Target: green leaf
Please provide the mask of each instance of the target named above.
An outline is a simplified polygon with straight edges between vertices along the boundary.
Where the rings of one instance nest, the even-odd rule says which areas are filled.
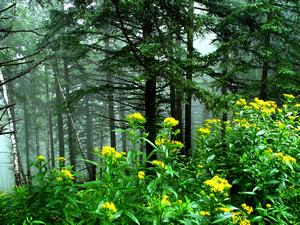
[[[263,220],[263,217],[261,216],[256,216],[250,220],[252,221],[250,222],[259,222]]]
[[[140,225],[139,221],[138,220],[132,213],[128,211],[124,211],[124,214],[128,216],[131,220],[135,222],[135,223]]]
[[[215,158],[215,154],[210,155],[207,159],[206,162],[209,163]]]
[[[228,213],[229,214],[225,214],[221,216],[222,217],[212,222],[212,224],[219,223],[224,221],[227,220],[232,217],[232,214]]]
[[[260,131],[256,133],[256,136],[261,136],[265,134],[266,132],[266,130],[262,129],[264,130],[260,130]]]

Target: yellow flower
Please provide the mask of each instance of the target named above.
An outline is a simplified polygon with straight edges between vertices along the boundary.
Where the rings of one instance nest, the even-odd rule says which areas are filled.
[[[172,117],[167,117],[169,118],[165,118],[164,121],[164,125],[168,127],[173,127],[178,125],[179,123],[180,122]]]
[[[203,168],[204,166],[200,164],[198,164],[197,167],[199,168]]]
[[[251,224],[249,220],[247,219],[242,219],[239,223],[239,225],[250,225]]]
[[[70,179],[74,179],[74,175],[68,170],[67,169],[63,169],[60,171],[63,176]]]
[[[143,171],[139,171],[137,176],[138,176],[139,179],[145,179],[145,172]]]
[[[166,166],[164,162],[157,160],[153,160],[152,163],[154,165],[164,169],[166,168]]]
[[[183,201],[179,199],[179,201],[178,199],[176,203],[178,204],[181,205],[183,204]]]
[[[163,196],[161,200],[161,205],[164,206],[170,206],[171,204],[170,200],[169,202],[169,197],[167,195],[163,195]]]
[[[63,157],[57,157],[56,160],[60,162],[64,162],[65,158]]]
[[[129,123],[133,124],[138,123],[143,124],[147,121],[146,120],[142,115],[142,114],[137,112],[132,114],[131,114],[126,117],[126,119]]]
[[[205,119],[205,124],[206,126],[210,126],[212,124],[216,124],[221,122],[221,120],[219,119],[207,119],[206,121]]]
[[[101,208],[106,209],[107,209],[112,212],[114,213],[118,211],[117,210],[113,202],[106,202],[102,204]]]
[[[283,94],[284,97],[288,99],[295,99],[295,96],[291,94]]]
[[[173,141],[172,139],[171,144],[175,146],[172,147],[177,147],[175,148],[180,149],[184,147],[184,144],[182,142],[174,140]]]
[[[219,192],[223,193],[225,189],[226,190],[231,188],[231,186],[228,182],[228,181],[217,176],[214,176],[212,179],[204,181],[204,184],[208,185],[209,186],[210,186],[212,192]]]
[[[210,213],[207,211],[201,211],[198,213],[202,216],[210,216]]]
[[[60,182],[64,179],[60,176],[55,178],[57,179],[56,180],[59,182]]]
[[[244,210],[249,214],[251,214],[253,212],[253,208],[250,206],[248,206],[244,203],[241,205]]]
[[[295,107],[300,108],[300,104],[298,103],[299,104],[295,104]]]
[[[41,155],[39,156],[38,156],[35,158],[39,161],[44,161],[45,159],[45,157]]]
[[[164,145],[167,141],[165,141],[167,140],[163,138],[159,138],[155,140],[155,144],[158,146]]]
[[[127,154],[124,152],[117,152],[115,149],[115,148],[108,146],[104,146],[102,149],[102,150],[101,154],[103,158],[107,158],[111,157],[114,160],[118,159]]]
[[[235,105],[239,106],[243,106],[247,105],[247,101],[245,99],[242,98],[238,99],[235,103]]]
[[[286,163],[296,163],[296,159],[291,156],[287,155],[285,155],[281,152],[277,153],[274,153],[275,156],[283,162]]]
[[[264,149],[264,153],[269,155],[270,154],[274,153],[272,152],[274,151],[270,148],[269,148],[265,150]]]
[[[200,135],[207,135],[211,133],[209,132],[211,132],[209,128],[198,128],[197,131]]]
[[[271,208],[272,207],[271,204],[266,204],[266,208]]]
[[[232,211],[232,209],[230,208],[224,207],[220,207],[216,209],[219,211],[226,212],[228,213]]]

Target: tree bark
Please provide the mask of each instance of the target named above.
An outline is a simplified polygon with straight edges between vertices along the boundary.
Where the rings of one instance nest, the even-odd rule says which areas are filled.
[[[52,107],[52,103],[50,95],[50,90],[49,85],[50,81],[49,76],[48,74],[46,81],[46,93],[47,111],[47,127],[48,133],[47,131],[48,139],[48,155],[50,155],[50,160],[52,169],[53,168],[55,168],[55,153],[54,149],[53,130],[53,124]],[[45,69],[45,73],[47,70],[48,69]]]
[[[157,129],[156,126],[156,100],[157,96],[156,89],[156,74],[154,74],[151,70],[152,63],[152,59],[147,57],[148,56],[144,56],[144,66],[145,72],[144,72],[147,78],[146,80],[145,87],[144,98],[145,98],[144,102],[145,114],[146,120],[145,129],[148,134],[148,140],[149,140],[154,143],[155,141]],[[143,37],[144,41],[147,41],[151,36],[151,34],[153,30],[153,24],[152,22],[150,17],[149,19],[149,14],[145,13],[145,15],[142,31],[143,33]],[[146,146],[146,155],[148,156],[152,153],[153,149],[153,148],[147,141]],[[153,154],[152,155],[149,159],[150,161],[155,159],[157,155]],[[149,10],[146,6],[145,8],[145,12]],[[145,4],[147,4],[146,1]]]
[[[188,156],[190,155],[192,146],[192,94],[188,92],[187,95],[185,107],[185,155]],[[187,57],[191,65],[187,68],[186,73],[186,79],[192,82],[193,74],[192,66],[193,54],[193,24],[192,18],[189,26],[187,29]],[[192,14],[194,13],[194,1],[190,1],[189,13]]]
[[[11,108],[9,107],[7,110],[7,114],[9,122],[10,137],[12,145],[13,168],[14,169],[15,183],[17,186],[21,185],[21,177],[20,162],[17,144],[17,139],[15,126],[14,124],[15,122]],[[8,95],[8,91],[7,86],[8,85],[4,84],[2,86],[3,91],[4,103],[7,105],[11,104],[10,103]],[[1,69],[0,71],[0,82],[2,83],[4,82],[4,78]]]
[[[59,150],[59,156],[61,157],[65,157],[64,140],[63,116],[61,111],[59,108],[61,107],[63,100],[62,93],[60,89],[59,80],[59,70],[57,60],[55,60],[54,69],[55,82],[56,96],[56,105],[58,109],[57,112],[57,122],[58,132]],[[65,165],[65,161],[62,161],[61,164],[63,166]]]
[[[111,75],[107,73],[106,77],[107,79],[107,83],[109,88],[107,96],[108,100],[108,110],[109,116],[108,114],[109,119],[110,137],[111,147],[116,147],[116,142],[115,123],[114,100],[114,88],[112,83],[112,79]],[[109,50],[110,46],[109,45],[109,36],[106,34],[104,39],[105,47],[106,50]],[[108,57],[108,53],[106,53],[105,55],[106,59]]]
[[[74,137],[74,133],[72,123],[72,116],[71,112],[69,113],[67,113],[67,120],[68,138],[68,147],[69,151],[70,163],[72,167],[72,171],[76,172],[76,149]],[[70,82],[69,75],[68,64],[66,59],[64,59],[64,72],[66,85],[65,86],[65,95],[66,99],[68,99],[70,94]]]
[[[269,60],[265,58],[264,58],[262,66],[261,84],[260,89],[260,93],[259,95],[261,99],[265,100],[267,99],[268,87],[268,78],[269,64]],[[271,35],[270,31],[265,31],[264,34],[264,41],[263,39],[264,45],[264,49],[267,49],[265,50],[270,51],[271,43]],[[270,21],[272,17],[272,12],[269,12],[267,16],[267,23],[270,22]],[[266,56],[267,58],[270,56]]]
[[[40,146],[39,133],[38,118],[36,98],[37,98],[36,87],[37,87],[35,79],[36,79],[34,73],[34,69],[30,74],[31,93],[32,103],[32,110],[33,112],[32,119],[35,135],[35,146],[36,156],[37,156],[41,155]]]
[[[30,120],[28,110],[28,106],[27,108],[28,103],[27,98],[25,93],[25,89],[23,89],[24,101],[23,100],[24,118],[24,129],[25,145],[25,149],[26,167],[26,174],[28,183],[30,184],[32,183],[31,178],[30,161],[30,149],[29,140],[30,136],[29,131],[29,126]],[[26,80],[24,79],[23,79],[24,81]]]
[[[90,109],[89,96],[85,96],[84,100],[85,100],[86,127],[86,142],[87,156],[88,160],[94,160],[93,153],[92,154],[93,148],[93,132],[92,134],[93,128],[93,122],[92,117],[90,111]],[[88,163],[89,176],[89,180],[95,180],[96,178],[96,169],[95,165],[89,164]]]

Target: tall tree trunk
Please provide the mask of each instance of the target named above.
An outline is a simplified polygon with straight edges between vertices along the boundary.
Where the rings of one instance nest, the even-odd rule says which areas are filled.
[[[55,60],[54,69],[55,82],[56,96],[56,105],[58,109],[57,112],[57,120],[58,132],[59,150],[59,156],[61,157],[65,157],[64,140],[63,116],[61,111],[60,108],[62,104],[63,100],[62,93],[60,89],[59,78],[59,71],[57,59]],[[62,161],[61,164],[63,166],[65,165],[65,161]]]
[[[90,111],[89,95],[84,98],[85,99],[85,103],[86,129],[86,142],[87,156],[88,160],[92,160],[91,161],[94,159],[92,151],[93,151],[93,132],[92,134],[93,128],[93,122],[92,117]],[[88,164],[89,175],[89,179],[91,180],[95,180],[96,178],[96,168],[94,165],[90,164]]]
[[[38,115],[37,110],[37,99],[36,87],[37,87],[35,79],[34,70],[33,70],[30,75],[31,90],[32,106],[32,118],[35,135],[35,146],[36,156],[42,155],[41,154],[39,137]]]
[[[151,142],[155,142],[157,128],[156,127],[156,100],[157,96],[156,89],[156,74],[153,73],[151,68],[152,64],[152,59],[144,55],[144,64],[145,74],[147,78],[145,83],[144,102],[145,114],[146,120],[145,129],[148,134],[148,138]],[[151,20],[151,14],[146,12],[149,11],[150,5],[149,7],[150,2],[144,1],[145,7],[145,12],[144,20],[142,29],[144,42],[151,38],[151,34],[153,30],[153,24]],[[153,148],[147,141],[146,146],[146,155],[148,156],[153,152]],[[156,154],[151,154],[150,161],[156,158]]]
[[[29,140],[30,136],[29,131],[29,126],[30,120],[28,110],[28,103],[27,98],[25,93],[25,89],[23,89],[23,93],[24,99],[23,103],[24,115],[24,129],[25,145],[25,149],[26,167],[26,174],[28,183],[31,184],[31,178],[30,161],[30,149]],[[25,80],[24,78],[23,80]]]
[[[185,107],[185,155],[189,157],[190,153],[192,145],[192,94],[188,92],[187,95]],[[192,65],[193,55],[193,21],[191,17],[189,28],[188,26],[187,31],[187,57],[190,63],[190,65],[186,71],[186,78],[187,80],[192,81],[193,75]],[[190,1],[189,13],[191,14],[190,17],[194,12],[194,1]]]
[[[46,93],[47,111],[47,126],[48,144],[48,151],[49,151],[48,155],[50,155],[51,167],[54,168],[55,168],[55,154],[54,147],[53,132],[53,128],[52,109],[52,103],[50,95],[50,90],[49,85],[50,81],[49,76],[48,74],[46,81]],[[47,71],[45,68],[45,72],[47,72]]]
[[[264,58],[262,66],[261,84],[260,89],[260,93],[259,95],[261,99],[265,100],[267,99],[268,85],[268,78],[269,64],[269,60]],[[271,43],[271,34],[268,30],[264,32],[264,49],[268,51],[270,51]],[[270,21],[272,17],[272,12],[269,12],[267,16],[267,22],[271,22]]]
[[[67,119],[68,137],[68,144],[70,160],[70,163],[74,172],[76,171],[76,149],[74,137],[74,133],[72,123],[72,118],[71,112],[69,113],[67,113]],[[65,58],[64,61],[64,72],[66,84],[65,87],[65,95],[66,99],[68,99],[70,94],[70,81],[69,77],[68,64]]]
[[[7,114],[9,122],[9,129],[11,133],[10,136],[11,141],[12,145],[13,168],[14,169],[15,183],[17,186],[21,185],[21,175],[20,162],[18,150],[17,145],[17,138],[15,126],[15,122],[12,110],[10,106],[7,110]],[[8,93],[8,89],[6,84],[2,85],[4,99],[4,103],[7,105],[11,104],[10,103]],[[1,83],[4,82],[4,78],[1,69],[0,71],[0,81]]]
[[[125,116],[125,112],[123,108],[122,109],[122,105],[120,101],[119,103],[119,107],[120,123],[120,127],[123,129],[125,129],[125,124],[124,120]],[[126,134],[127,133],[123,132],[120,134],[122,135],[121,140],[122,138],[122,150],[125,152],[127,152],[127,145],[126,138]],[[119,93],[120,98],[121,98],[121,94]]]
[[[116,147],[116,143],[115,122],[114,101],[114,88],[112,83],[112,79],[111,75],[107,73],[106,79],[107,77],[107,83],[110,88],[109,88],[107,97],[108,99],[108,106],[109,120],[110,136],[111,147]],[[107,35],[106,34],[104,40],[105,46],[105,50],[109,50],[110,46],[109,45],[109,36]],[[105,55],[106,59],[108,57],[108,53],[106,53]]]
[[[170,98],[171,112],[171,116],[180,122],[179,123],[175,128],[180,130],[180,133],[176,136],[176,140],[183,142],[182,127],[182,110],[181,99],[180,94],[176,88],[175,84],[171,81],[170,86]],[[183,151],[182,154],[185,154],[185,151]]]

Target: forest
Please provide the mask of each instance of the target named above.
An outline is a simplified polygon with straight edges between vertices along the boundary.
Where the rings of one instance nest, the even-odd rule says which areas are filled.
[[[4,0],[0,2],[0,225],[27,225],[36,224],[59,225],[129,224],[151,225],[203,224],[236,225],[300,225],[300,1],[295,0]]]

